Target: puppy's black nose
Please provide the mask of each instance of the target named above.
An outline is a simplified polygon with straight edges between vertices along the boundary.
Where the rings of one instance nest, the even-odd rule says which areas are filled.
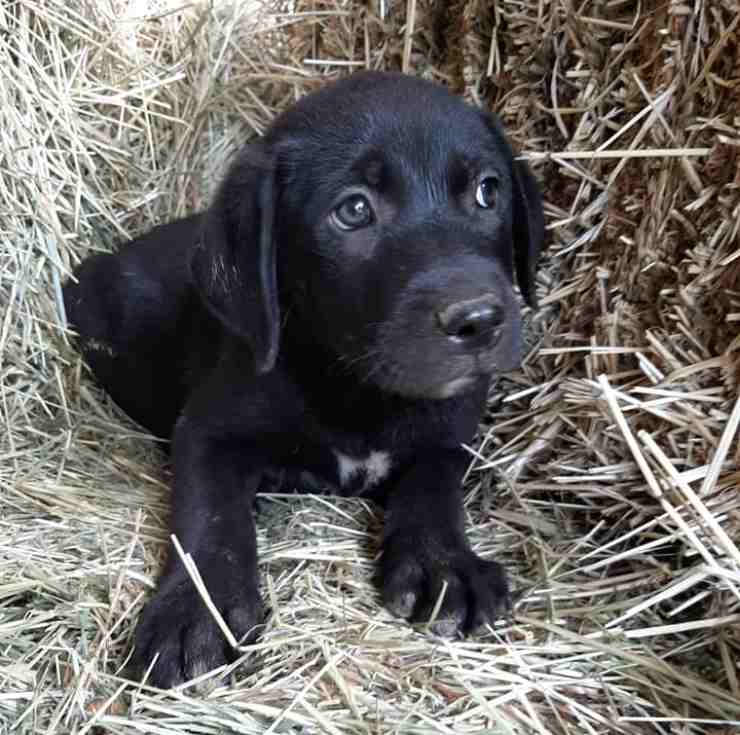
[[[486,294],[478,298],[457,302],[450,305],[436,314],[438,326],[449,337],[470,347],[484,346],[495,342],[497,328],[504,322],[504,310],[497,298],[492,294]]]

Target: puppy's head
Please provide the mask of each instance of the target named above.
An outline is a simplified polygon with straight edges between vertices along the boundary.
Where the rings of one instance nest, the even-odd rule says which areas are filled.
[[[278,353],[280,310],[287,310],[291,328],[360,379],[405,396],[443,398],[460,393],[488,374],[513,368],[520,359],[520,313],[513,289],[515,276],[525,300],[534,307],[534,270],[545,232],[539,191],[526,165],[515,161],[497,120],[432,83],[399,74],[361,72],[308,96],[278,118],[266,136],[235,163],[206,219],[205,231],[192,262],[193,278],[206,304],[230,329],[250,341],[259,371],[270,370]]]

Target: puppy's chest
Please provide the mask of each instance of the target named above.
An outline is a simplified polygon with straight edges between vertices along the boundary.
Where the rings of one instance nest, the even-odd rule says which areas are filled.
[[[298,409],[292,419],[282,421],[283,430],[278,434],[279,439],[268,446],[271,467],[266,480],[276,492],[296,492],[350,496],[361,495],[380,499],[393,488],[399,477],[418,455],[426,453],[430,447],[449,445],[455,422],[444,408],[435,404],[394,406],[389,399],[385,403],[353,405],[351,410],[322,410],[323,406],[308,403],[303,392],[295,390],[295,400],[288,404]]]
[[[363,456],[352,456],[334,448],[332,453],[336,459],[336,468],[339,487],[343,494],[355,495],[365,493],[381,485],[390,475],[392,467],[392,456],[390,452],[373,450]]]
[[[334,446],[305,448],[292,461],[271,469],[266,474],[261,488],[262,492],[293,492],[355,496],[369,494],[382,490],[390,479],[397,463],[391,452],[384,450],[363,450],[350,453],[345,446],[341,449]]]

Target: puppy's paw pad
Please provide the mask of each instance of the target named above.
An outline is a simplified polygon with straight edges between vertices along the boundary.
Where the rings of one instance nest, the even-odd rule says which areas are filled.
[[[423,569],[417,564],[415,559],[409,559],[397,564],[391,564],[385,565],[382,588],[384,604],[396,617],[410,618],[419,604],[419,592],[423,584]]]
[[[469,550],[463,549],[432,555],[424,554],[421,544],[416,551],[407,549],[395,552],[391,547],[384,552],[383,567],[383,596],[386,607],[395,615],[417,622],[431,621],[430,629],[434,634],[447,637],[482,629],[491,624],[509,609],[509,595],[505,572],[498,563],[481,559]]]
[[[510,594],[506,574],[502,566],[496,562],[476,558],[477,568],[471,577],[474,594],[474,604],[467,624],[470,631],[478,631],[483,630],[498,619],[507,615],[511,609]]]
[[[155,595],[142,612],[136,634],[134,657],[134,665],[140,674],[146,672],[156,657],[149,674],[148,683],[161,688],[168,688],[199,677],[233,660],[235,654],[218,624],[188,580]],[[221,614],[237,641],[251,640],[264,617],[261,601],[256,591],[216,602]]]
[[[417,594],[411,590],[402,590],[390,593],[386,592],[384,595],[385,605],[393,615],[403,618],[409,618],[412,614],[417,605]]]
[[[454,614],[449,617],[438,617],[430,623],[429,628],[433,634],[441,637],[450,638],[455,637],[464,626],[464,622],[461,618],[459,614]]]

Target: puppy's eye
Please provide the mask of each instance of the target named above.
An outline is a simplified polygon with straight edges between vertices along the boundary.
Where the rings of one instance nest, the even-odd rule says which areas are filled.
[[[363,194],[353,194],[345,199],[336,207],[331,216],[334,223],[341,229],[346,231],[353,230],[368,226],[373,222],[373,211],[369,201]]]
[[[498,183],[497,179],[494,177],[484,177],[479,184],[476,193],[476,202],[479,207],[488,209],[494,207],[496,202]]]

